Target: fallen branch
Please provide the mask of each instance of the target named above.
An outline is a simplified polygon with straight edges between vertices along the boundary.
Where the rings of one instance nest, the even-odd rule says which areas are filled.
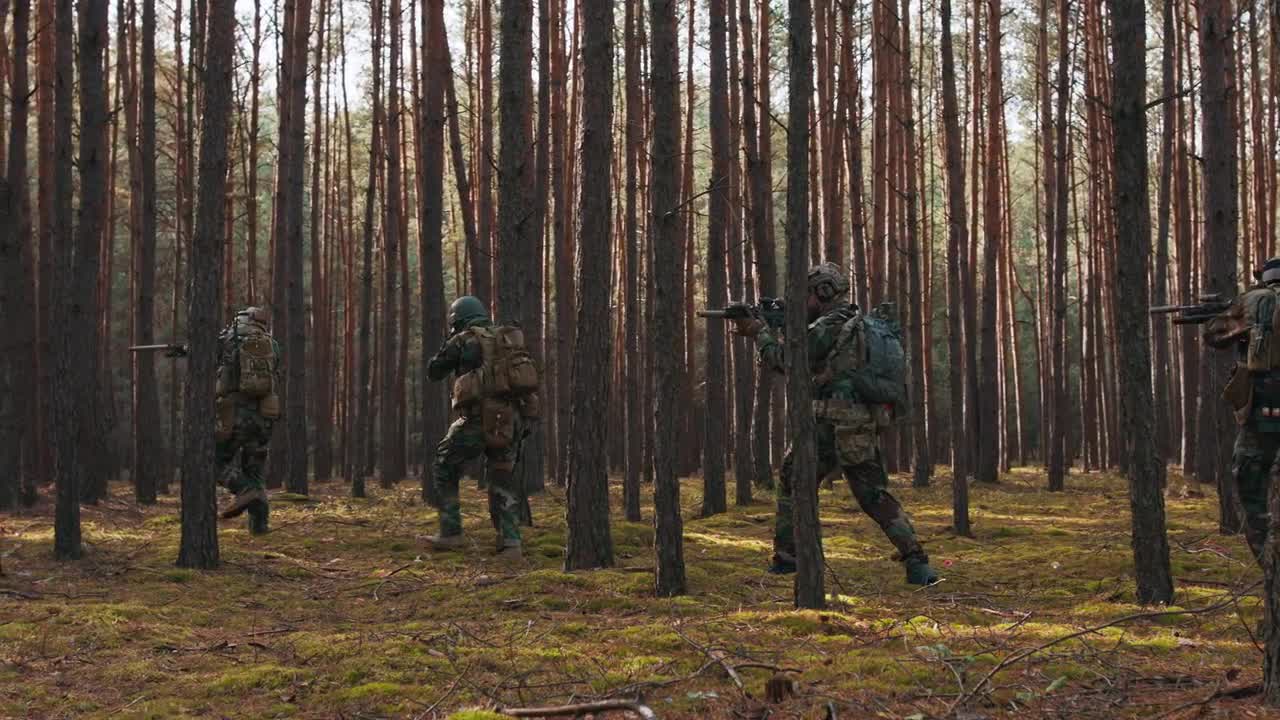
[[[514,717],[552,717],[575,716],[587,713],[607,712],[616,710],[633,712],[645,720],[657,720],[658,716],[647,706],[637,702],[621,700],[604,701],[551,707],[535,708],[498,708],[496,712]]]
[[[732,665],[728,663],[724,652],[715,648],[705,647],[694,641],[682,632],[679,627],[673,627],[673,630],[687,643],[704,654],[707,657],[723,668],[729,677],[741,691],[745,694],[745,689],[744,684],[740,676]]]
[[[947,716],[953,715],[956,710],[972,699],[984,688],[995,675],[1012,665],[1037,653],[1067,641],[1111,627],[1139,620],[1167,617],[1202,615],[1218,611],[1235,604],[1238,599],[1250,593],[1261,584],[1259,580],[1222,601],[1206,607],[1188,610],[1173,610],[1130,614],[1102,624],[1086,628],[1052,640],[1030,649],[1010,655],[996,665],[976,684],[967,692],[961,694],[948,710]]]

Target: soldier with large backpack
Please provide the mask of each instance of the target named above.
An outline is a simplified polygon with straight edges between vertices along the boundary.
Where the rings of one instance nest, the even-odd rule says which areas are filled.
[[[866,315],[848,301],[849,283],[838,266],[828,263],[811,267],[808,276],[808,352],[814,387],[815,438],[819,479],[841,467],[859,506],[882,528],[905,565],[907,582],[924,586],[938,581],[905,510],[887,490],[888,479],[879,448],[879,433],[889,426],[897,409],[905,407],[905,359],[899,326],[883,308]],[[792,464],[790,451],[784,459],[777,495],[774,552],[769,572],[781,574],[795,572],[795,547],[792,516]],[[738,334],[755,338],[762,366],[780,372],[785,372],[784,346],[762,319],[752,317],[736,319]]]
[[[1245,515],[1244,535],[1256,559],[1261,565],[1269,528],[1268,495],[1271,482],[1280,471],[1280,257],[1269,259],[1255,275],[1259,283],[1232,300],[1224,311],[1210,319],[1204,330],[1204,341],[1212,348],[1237,350],[1237,367],[1222,395],[1232,406],[1238,426],[1232,460],[1232,473]]]
[[[454,373],[452,406],[457,416],[436,449],[433,474],[439,513],[440,531],[429,540],[436,549],[450,549],[463,546],[459,483],[465,464],[482,455],[486,458],[490,510],[498,536],[498,554],[505,559],[520,559],[522,551],[519,523],[520,493],[513,470],[529,424],[539,416],[539,373],[518,326],[493,324],[482,301],[467,295],[456,300],[451,307],[449,319],[452,335],[429,363],[428,376],[437,382]]]
[[[269,509],[263,472],[274,423],[281,417],[280,387],[281,354],[279,345],[267,330],[267,317],[265,311],[255,306],[239,311],[231,324],[220,334],[216,388],[215,453],[219,478],[239,453],[240,469],[227,484],[235,499],[219,513],[224,520],[248,512],[250,533],[267,533]]]

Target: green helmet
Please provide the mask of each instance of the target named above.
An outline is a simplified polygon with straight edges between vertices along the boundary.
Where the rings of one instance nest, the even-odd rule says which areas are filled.
[[[464,296],[455,300],[450,308],[449,315],[450,326],[454,332],[460,331],[471,321],[481,318],[488,318],[488,311],[484,303],[474,296]]]
[[[849,282],[839,266],[830,262],[810,267],[808,274],[808,290],[824,303],[846,295],[849,291]]]

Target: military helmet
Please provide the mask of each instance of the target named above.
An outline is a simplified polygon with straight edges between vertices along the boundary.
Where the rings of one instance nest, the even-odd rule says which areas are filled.
[[[488,310],[482,301],[472,296],[463,296],[455,300],[450,307],[449,318],[450,327],[456,332],[462,330],[470,322],[476,319],[488,317]]]
[[[255,306],[249,306],[239,311],[236,315],[236,319],[257,324],[266,327],[269,322],[268,314],[265,309]]]
[[[1255,276],[1264,284],[1280,283],[1280,257],[1272,257],[1265,262],[1260,269],[1255,272]]]
[[[821,302],[828,302],[845,295],[849,292],[849,283],[840,267],[834,263],[828,262],[813,266],[809,269],[807,278],[809,291],[817,297]]]

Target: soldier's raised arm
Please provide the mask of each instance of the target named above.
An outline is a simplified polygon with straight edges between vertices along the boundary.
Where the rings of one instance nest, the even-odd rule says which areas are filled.
[[[1226,311],[1206,323],[1203,333],[1203,339],[1206,344],[1215,349],[1225,349],[1230,348],[1248,337],[1251,327],[1246,316],[1244,304],[1240,296],[1233,301]]]

